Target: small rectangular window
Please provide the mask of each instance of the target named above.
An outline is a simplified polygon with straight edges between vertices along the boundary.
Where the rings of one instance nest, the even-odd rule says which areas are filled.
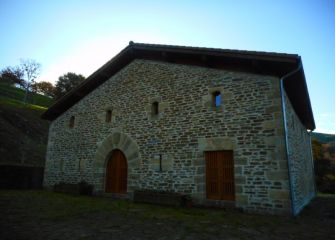
[[[213,105],[214,107],[218,107],[221,106],[221,92],[217,91],[213,93]]]
[[[106,117],[105,121],[107,122],[111,122],[112,116],[112,111],[111,110],[107,110],[106,113]]]
[[[153,102],[152,105],[152,115],[158,115],[159,113],[159,103],[157,102]]]
[[[73,128],[75,124],[75,117],[73,116],[71,116],[69,124],[70,129],[71,128]]]

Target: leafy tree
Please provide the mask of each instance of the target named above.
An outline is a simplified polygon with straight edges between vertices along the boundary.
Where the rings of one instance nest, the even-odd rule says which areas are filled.
[[[21,59],[21,62],[20,67],[23,73],[24,73],[25,81],[25,87],[26,91],[24,99],[24,103],[28,102],[27,101],[28,94],[32,84],[33,84],[35,79],[36,79],[40,72],[41,66],[42,65],[38,63],[34,60],[30,59],[23,60],[25,59]]]
[[[56,83],[55,90],[55,98],[58,99],[63,96],[67,93],[72,89],[79,85],[81,82],[85,80],[85,78],[84,76],[80,74],[76,74],[71,72],[68,72],[62,76],[61,75]]]
[[[17,84],[22,87],[24,87],[24,82],[23,78],[24,74],[21,68],[19,67],[6,67],[6,68],[0,71],[0,82],[5,83],[11,85]]]
[[[49,82],[43,81],[39,82],[33,83],[31,87],[33,92],[36,92],[42,94],[46,96],[53,97],[55,92],[55,88],[53,84]]]

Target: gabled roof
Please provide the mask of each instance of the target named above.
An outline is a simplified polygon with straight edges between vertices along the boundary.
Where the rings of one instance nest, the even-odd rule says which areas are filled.
[[[135,59],[143,59],[174,63],[190,65],[201,66],[218,69],[226,69],[261,74],[271,75],[281,77],[299,67],[301,63],[301,59],[299,55],[293,54],[273,53],[267,52],[245,51],[225,49],[205,48],[180,46],[147,44],[130,42],[128,46],[89,77],[77,87],[61,98],[48,109],[42,116],[43,119],[53,120],[55,119],[93,90],[103,83],[125,66]],[[299,72],[295,74],[286,81],[284,85],[289,98],[298,116],[307,129],[313,130],[315,126],[311,105],[304,75],[302,67]]]

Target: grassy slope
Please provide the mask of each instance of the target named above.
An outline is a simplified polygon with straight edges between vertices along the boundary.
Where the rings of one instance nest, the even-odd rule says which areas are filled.
[[[11,100],[11,101],[15,100],[19,102],[23,101],[25,94],[25,90],[7,85],[7,84],[0,83],[0,100],[2,101],[7,100]],[[51,105],[53,100],[50,98],[39,94],[29,93],[27,99],[29,104],[38,105],[38,106],[47,107]]]
[[[46,110],[46,106],[50,105],[52,101],[50,98],[37,94],[33,94],[30,99],[37,103],[42,105],[25,104],[20,101],[24,95],[24,90],[0,84],[0,160],[0,164],[36,166],[44,166],[45,155],[47,139],[48,127],[49,123],[46,121],[41,119],[40,115]]]

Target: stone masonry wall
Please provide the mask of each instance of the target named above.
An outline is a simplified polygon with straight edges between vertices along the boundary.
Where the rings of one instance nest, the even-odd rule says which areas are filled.
[[[296,114],[291,104],[289,99],[285,92],[284,96],[285,100],[286,112],[287,125],[288,143],[288,155],[290,167],[290,178],[293,191],[292,192],[292,198],[294,215],[298,214],[304,206],[308,204],[315,195],[316,191],[314,181],[314,172],[313,161],[311,151],[311,147],[310,136],[302,123]]]
[[[274,77],[212,69],[208,68],[143,60],[135,60],[128,65],[52,122],[50,128],[44,185],[49,187],[61,181],[74,183],[84,180],[93,184],[97,193],[104,193],[105,164],[111,151],[116,148],[123,151],[128,161],[128,192],[138,189],[156,189],[191,194],[197,203],[206,205],[205,172],[204,151],[219,150],[233,150],[235,169],[235,185],[236,198],[235,205],[249,211],[280,213],[288,213],[290,209],[287,163],[285,153],[280,94],[279,79]],[[215,91],[220,91],[222,95],[220,107],[212,107],[212,96]],[[152,102],[159,102],[159,116],[152,116],[151,110]],[[106,122],[106,113],[110,109],[112,113],[112,122]],[[75,116],[75,123],[73,128],[68,127],[71,116]],[[162,158],[162,172],[158,171],[160,154]]]

